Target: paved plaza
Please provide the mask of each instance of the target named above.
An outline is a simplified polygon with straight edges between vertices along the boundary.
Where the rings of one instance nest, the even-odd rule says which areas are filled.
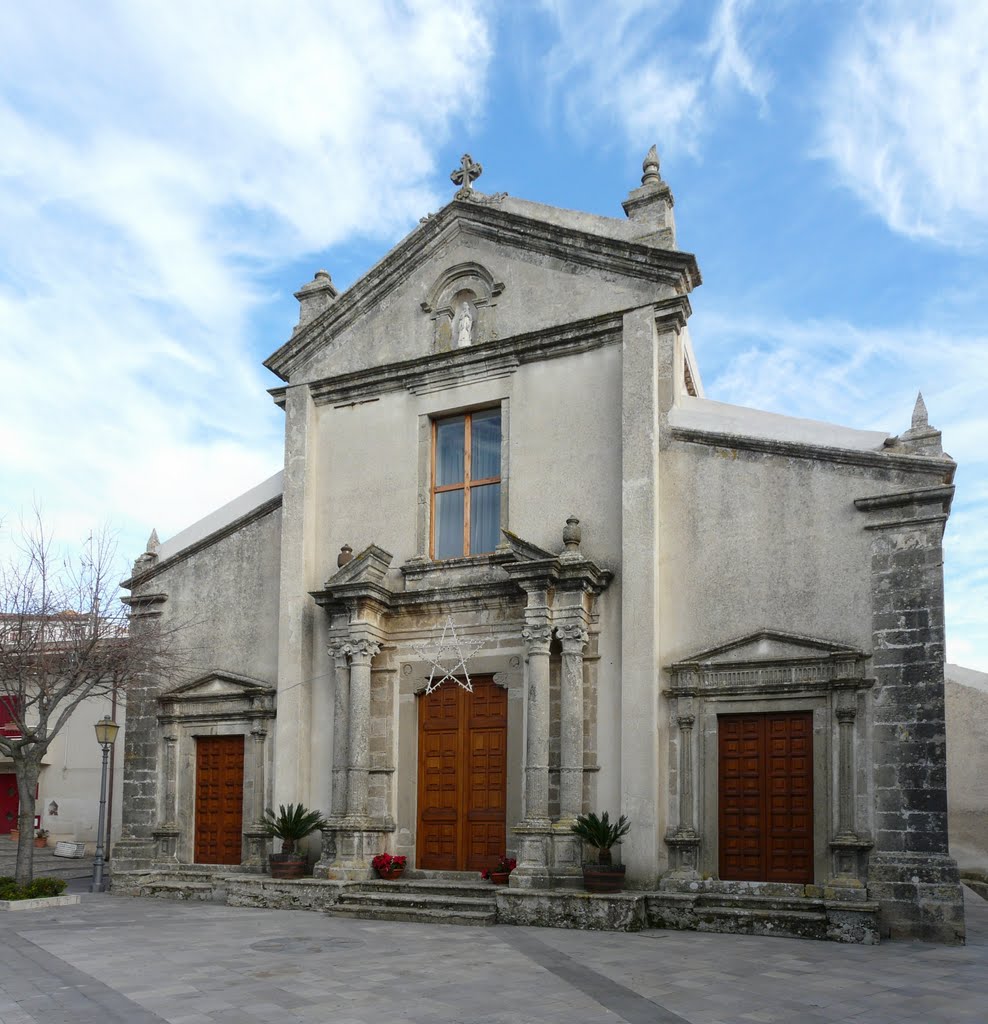
[[[311,912],[257,910],[108,896],[86,896],[80,906],[37,912],[6,913],[0,921],[0,1024],[229,1024],[327,1022],[334,1024],[503,1024],[522,1022],[665,1024],[747,1024],[833,1022],[860,1024],[988,1022],[988,903],[967,893],[969,945],[951,948],[901,942],[869,947],[780,938],[763,938],[652,930],[633,935],[500,926],[483,928],[337,920]]]

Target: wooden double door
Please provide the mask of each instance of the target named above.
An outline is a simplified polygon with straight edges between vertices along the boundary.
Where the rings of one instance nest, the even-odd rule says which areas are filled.
[[[718,717],[719,757],[719,878],[733,880],[810,883],[814,881],[813,846],[813,789],[812,712],[770,714],[724,715]]]
[[[494,865],[506,851],[507,725],[507,692],[487,677],[472,678],[473,693],[448,681],[439,690],[418,696],[419,737],[417,851],[417,866],[424,869],[481,871]]]
[[[242,847],[244,755],[244,735],[196,737],[195,824],[194,863],[219,864],[240,864],[242,860]]]

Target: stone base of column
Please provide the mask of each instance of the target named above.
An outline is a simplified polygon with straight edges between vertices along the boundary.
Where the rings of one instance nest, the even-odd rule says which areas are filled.
[[[270,840],[264,829],[255,824],[247,826],[243,831],[244,841],[244,852],[243,861],[241,866],[244,870],[262,872],[266,871],[268,867],[268,848]]]
[[[666,835],[664,840],[670,851],[670,868],[661,878],[660,889],[673,887],[680,882],[696,880],[699,876],[699,857],[702,838],[693,829],[680,829]]]
[[[949,944],[963,944],[965,940],[965,926],[963,897],[956,860],[943,854],[899,853],[878,853],[869,858],[868,898],[880,904],[879,925],[881,938],[912,939]]]
[[[865,886],[867,854],[873,847],[873,841],[858,836],[853,833],[844,833],[836,836],[830,843],[832,855],[832,876],[827,888],[862,890]],[[857,898],[861,898],[860,891]]]
[[[155,844],[155,865],[163,865],[177,864],[177,848],[180,831],[179,827],[172,823],[165,823],[154,829],[152,833]],[[114,859],[117,854],[114,849]]]
[[[345,818],[336,826],[326,830],[324,834],[322,856],[313,869],[313,877],[345,881],[362,881],[373,877],[372,859],[385,850],[387,834],[395,832],[393,823],[383,823],[369,819]]]
[[[571,832],[571,827],[576,819],[563,819],[553,823],[551,841],[551,861],[550,870],[552,887],[559,889],[582,889],[583,885],[582,861],[583,857],[583,842]]]
[[[130,837],[121,839],[112,845],[111,869],[113,873],[118,873],[148,870],[154,866],[157,857],[158,847],[157,841],[153,838],[143,838]]]
[[[552,887],[551,865],[552,861],[552,828],[550,823],[522,823],[512,828],[512,832],[517,838],[518,847],[517,866],[510,876],[509,885],[514,888],[537,889],[548,889]]]

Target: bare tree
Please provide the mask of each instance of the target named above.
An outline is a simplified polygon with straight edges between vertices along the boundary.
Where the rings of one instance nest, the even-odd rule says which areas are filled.
[[[80,704],[89,698],[105,695],[124,696],[131,681],[154,669],[167,652],[168,640],[152,629],[128,634],[127,610],[120,600],[115,540],[107,527],[93,533],[73,555],[57,555],[40,513],[36,509],[32,521],[23,527],[13,553],[0,566],[0,703],[10,723],[0,730],[0,752],[12,760],[19,797],[19,836],[15,879],[23,885],[33,878],[34,825],[36,794],[43,759],[51,743]]]

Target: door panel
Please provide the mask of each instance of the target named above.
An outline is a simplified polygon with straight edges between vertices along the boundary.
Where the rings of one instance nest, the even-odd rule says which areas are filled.
[[[239,736],[198,737],[196,741],[195,862],[214,864],[240,864],[242,859],[242,836],[244,737]]]
[[[16,782],[16,775],[12,773],[0,774],[0,834],[5,834],[17,827],[17,820],[19,805],[19,800]]]
[[[488,679],[473,679],[473,693],[448,683],[434,693],[419,697],[419,812],[417,846],[418,867],[435,870],[485,870],[506,851],[505,825],[507,766],[506,761],[507,693]]]
[[[813,882],[812,712],[750,715],[727,715],[718,717],[719,753],[719,872],[721,879],[809,883]]]

